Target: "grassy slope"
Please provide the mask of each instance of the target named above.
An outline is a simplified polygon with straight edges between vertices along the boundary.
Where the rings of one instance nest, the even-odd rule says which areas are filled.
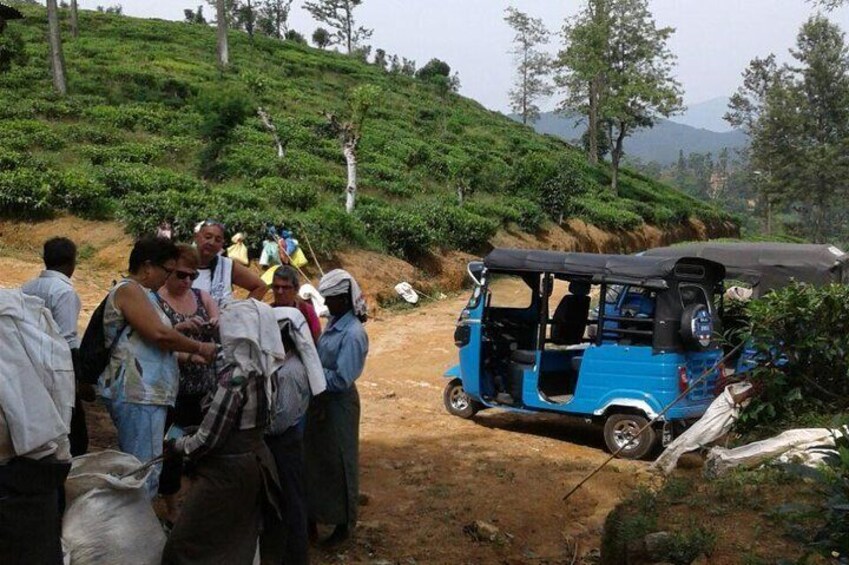
[[[632,228],[645,221],[659,225],[680,223],[691,215],[712,222],[726,217],[715,210],[658,182],[625,171],[619,199],[602,188],[610,177],[606,168],[591,168],[577,150],[553,138],[543,136],[456,94],[442,98],[434,88],[410,77],[394,75],[340,54],[257,36],[252,44],[244,33],[230,33],[232,70],[220,74],[215,65],[215,32],[209,27],[81,11],[80,37],[74,39],[66,32],[64,49],[70,95],[61,100],[52,93],[47,57],[45,10],[26,5],[26,20],[9,25],[25,37],[30,63],[0,76],[0,200],[7,215],[43,216],[60,207],[88,215],[118,213],[133,232],[147,231],[166,216],[184,233],[195,218],[210,214],[255,233],[265,220],[306,222],[322,250],[329,251],[339,240],[380,248],[409,257],[432,243],[468,249],[481,245],[500,223],[517,222],[533,231],[541,220],[536,204],[539,184],[559,170],[561,179],[580,186],[584,193],[568,202],[571,213],[607,229]],[[219,178],[213,182],[197,177],[204,142],[200,135],[204,99],[234,88],[266,107],[290,143],[285,161],[277,161],[272,139],[254,116],[236,128],[218,162]],[[337,141],[325,126],[324,111],[345,114],[349,90],[364,83],[380,86],[384,96],[367,121],[359,155],[364,211],[352,219],[340,214],[345,183],[344,161]],[[456,162],[478,163],[474,200],[463,210],[455,209],[450,170]]]

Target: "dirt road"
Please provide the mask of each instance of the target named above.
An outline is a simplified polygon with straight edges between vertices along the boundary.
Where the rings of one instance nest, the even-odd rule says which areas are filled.
[[[552,416],[524,417],[493,410],[479,413],[473,421],[449,416],[442,406],[443,371],[457,360],[453,339],[454,322],[467,296],[456,296],[406,312],[386,313],[367,324],[371,347],[365,374],[358,382],[362,403],[361,444],[361,489],[365,495],[357,537],[347,546],[334,553],[315,552],[314,563],[570,563],[576,541],[581,555],[599,546],[602,522],[615,503],[638,483],[644,464],[616,460],[566,503],[560,499],[571,486],[606,457],[600,433],[592,428]],[[17,286],[40,271],[37,253],[23,252],[0,256],[0,287]],[[85,270],[77,276],[84,307],[81,328],[109,285],[111,273]],[[93,407],[89,415],[94,447],[114,446],[114,432],[104,412]],[[464,527],[478,519],[495,525],[504,535],[495,542],[481,542],[464,533]]]

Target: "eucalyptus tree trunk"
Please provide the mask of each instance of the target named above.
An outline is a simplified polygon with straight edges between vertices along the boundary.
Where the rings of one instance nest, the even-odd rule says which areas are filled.
[[[225,0],[216,0],[216,7],[217,31],[217,40],[218,62],[219,66],[222,70],[227,68],[229,64],[229,54],[227,28],[227,17],[225,4]]]
[[[598,77],[593,77],[590,82],[589,89],[589,100],[588,123],[589,130],[588,157],[591,164],[598,165],[598,116],[599,92]]]
[[[267,112],[262,107],[258,107],[257,113],[264,126],[272,135],[276,145],[278,159],[285,159],[286,147],[281,140],[277,129]]]
[[[78,5],[77,0],[71,0],[70,5],[70,25],[71,33],[74,38],[78,37],[79,32],[78,25]]]
[[[48,32],[50,60],[54,88],[59,94],[63,95],[67,94],[67,88],[61,40],[58,12],[57,0],[47,0],[46,4],[48,19]]]
[[[611,188],[614,195],[618,195],[618,181],[620,164],[623,153],[624,140],[627,135],[627,126],[623,123],[619,123],[616,140],[611,155],[611,165],[612,173]]]
[[[345,157],[347,166],[346,208],[346,213],[351,214],[354,210],[357,193],[357,158],[356,153],[358,142],[358,137],[352,133],[347,135],[343,143],[343,153]]]

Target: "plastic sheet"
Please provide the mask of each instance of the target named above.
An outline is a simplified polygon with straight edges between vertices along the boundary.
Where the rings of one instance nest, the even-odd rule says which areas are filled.
[[[165,540],[165,535],[146,495],[145,484],[150,469],[138,475],[120,479],[120,475],[139,467],[141,463],[131,455],[115,451],[104,451],[75,458],[65,486],[67,507],[63,520],[62,540],[73,565],[128,563],[143,565],[160,563]]]
[[[708,455],[704,469],[704,475],[709,478],[715,478],[736,467],[753,468],[772,459],[782,463],[797,463],[814,467],[824,464],[827,460],[829,454],[836,454],[834,435],[842,435],[845,431],[822,428],[791,429],[774,437],[732,449],[717,447],[712,448]]]
[[[751,383],[736,383],[726,387],[722,394],[715,399],[700,419],[672,442],[651,467],[668,475],[675,469],[678,459],[684,454],[707,445],[729,432],[732,425],[739,417],[741,409],[746,403],[738,404],[735,399],[751,388]]]

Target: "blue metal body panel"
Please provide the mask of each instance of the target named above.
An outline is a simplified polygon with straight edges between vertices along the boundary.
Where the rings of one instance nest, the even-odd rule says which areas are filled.
[[[537,351],[535,363],[524,370],[521,407],[507,408],[517,412],[554,412],[585,417],[602,416],[615,407],[636,408],[652,418],[679,395],[679,367],[686,366],[688,380],[693,381],[722,358],[721,349],[698,352],[655,352],[651,346],[622,345],[606,342],[599,345],[593,344],[585,349]],[[444,376],[451,378],[461,378],[465,392],[473,399],[487,406],[494,406],[484,398],[494,397],[494,387],[490,378],[483,378],[482,361],[482,322],[485,300],[481,295],[476,302],[472,300],[458,323],[468,325],[471,329],[469,343],[459,349],[459,364],[448,370]],[[568,372],[573,357],[581,357],[576,386],[572,398],[562,404],[549,401],[538,391],[541,372]],[[714,389],[718,375],[716,370],[705,381],[666,413],[664,420],[688,420],[700,417],[714,398]]]

